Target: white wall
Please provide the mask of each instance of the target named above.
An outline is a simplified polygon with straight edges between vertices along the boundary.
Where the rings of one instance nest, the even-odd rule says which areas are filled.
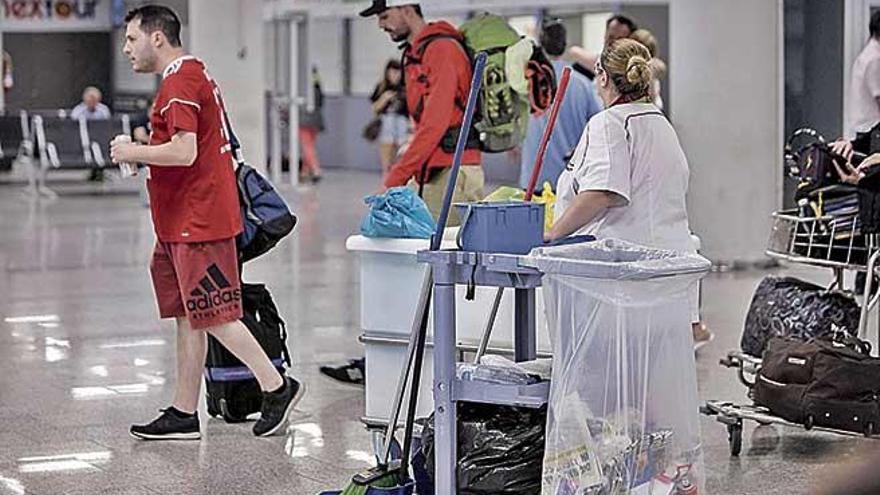
[[[691,179],[688,201],[692,229],[702,237],[705,254],[715,261],[756,261],[762,258],[771,227],[770,214],[781,205],[781,158],[782,122],[780,94],[781,73],[777,52],[781,39],[779,5],[776,0],[674,0],[670,6],[671,62],[675,68],[670,74],[672,100],[671,115],[690,163]]]
[[[343,61],[342,57],[343,49],[342,45],[343,37],[343,20],[336,18],[310,19],[308,30],[308,45],[310,53],[310,64],[317,66],[321,78],[323,91],[328,94],[341,94],[343,90]]]
[[[385,65],[389,59],[400,59],[401,53],[397,48],[398,44],[391,41],[388,34],[379,29],[375,18],[366,19],[358,18],[352,20],[351,27],[352,45],[351,49],[352,69],[351,93],[370,95],[381,76]]]
[[[242,143],[245,157],[251,164],[262,169],[266,162],[265,138],[264,75],[264,28],[261,9],[247,7],[246,2],[235,0],[189,0],[188,6],[190,51],[205,62],[211,75],[219,84],[236,133]]]

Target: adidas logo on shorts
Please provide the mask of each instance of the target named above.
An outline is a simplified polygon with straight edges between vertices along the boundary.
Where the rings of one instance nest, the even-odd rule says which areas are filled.
[[[233,289],[229,281],[223,274],[216,264],[212,264],[206,271],[206,276],[201,279],[198,287],[191,291],[190,298],[185,302],[188,312],[205,311],[217,307],[232,303],[237,303],[241,298],[241,292],[239,288]]]

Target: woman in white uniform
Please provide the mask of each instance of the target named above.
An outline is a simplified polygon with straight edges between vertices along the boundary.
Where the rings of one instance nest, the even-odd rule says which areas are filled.
[[[653,76],[650,66],[651,55],[645,46],[631,39],[620,39],[608,45],[596,63],[594,84],[606,108],[590,120],[570,161],[557,183],[556,220],[547,240],[555,240],[573,234],[591,234],[599,238],[616,238],[647,246],[686,252],[695,252],[688,224],[686,201],[689,173],[687,161],[673,127],[649,96]],[[713,337],[699,321],[698,297],[694,294],[692,317],[695,343],[708,342]]]

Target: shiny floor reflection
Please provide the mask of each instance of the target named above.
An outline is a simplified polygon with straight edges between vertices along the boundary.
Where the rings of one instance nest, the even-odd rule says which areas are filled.
[[[0,369],[0,495],[115,494],[309,494],[344,485],[352,473],[371,463],[371,440],[359,421],[364,409],[363,390],[337,384],[318,375],[317,364],[360,355],[357,261],[346,253],[343,240],[356,230],[364,209],[360,198],[376,189],[377,178],[366,174],[330,171],[319,186],[285,191],[300,220],[293,237],[245,270],[246,281],[267,283],[288,326],[295,375],[309,383],[309,392],[297,410],[286,435],[268,439],[252,438],[249,425],[229,425],[207,417],[202,404],[204,440],[194,443],[145,443],[132,440],[126,432],[130,423],[151,418],[171,400],[175,341],[171,323],[158,321],[146,265],[153,241],[149,216],[135,194],[86,194],[59,189],[59,200],[34,202],[23,196],[17,186],[0,186]],[[703,419],[709,494],[806,494],[813,478],[854,456],[867,441],[767,427],[747,426],[742,458],[729,458],[725,428],[711,419]],[[717,366],[718,358],[736,345],[753,287],[763,274],[712,275],[705,283],[705,318],[719,336],[699,357],[701,397],[743,400],[745,395],[734,374]]]

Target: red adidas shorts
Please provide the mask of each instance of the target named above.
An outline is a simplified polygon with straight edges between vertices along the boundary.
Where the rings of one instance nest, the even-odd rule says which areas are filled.
[[[194,329],[202,329],[238,320],[242,317],[241,292],[235,238],[197,243],[166,243],[157,241],[152,258],[150,270],[161,318],[186,317]]]

